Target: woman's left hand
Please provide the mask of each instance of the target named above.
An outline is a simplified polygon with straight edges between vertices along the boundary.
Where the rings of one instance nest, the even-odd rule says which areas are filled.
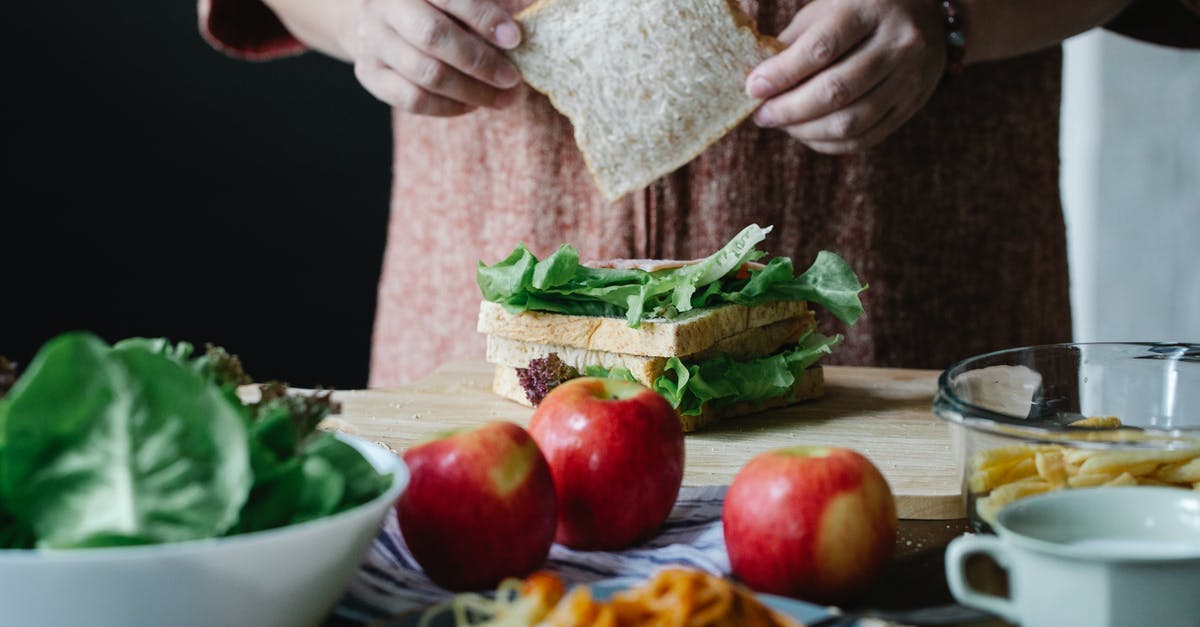
[[[836,154],[857,152],[876,145],[913,116],[929,99],[944,72],[946,57],[943,17],[935,0],[813,0],[805,4],[778,38],[788,47],[750,72],[745,88],[750,96],[766,99],[753,118],[759,126],[780,128],[816,151]]]

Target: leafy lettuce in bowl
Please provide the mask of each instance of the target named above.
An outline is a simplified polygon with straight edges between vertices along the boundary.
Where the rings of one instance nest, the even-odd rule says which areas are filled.
[[[220,537],[275,528],[326,517],[366,503],[386,492],[394,478],[377,470],[353,445],[315,428],[333,406],[329,393],[305,397],[288,395],[281,383],[263,386],[262,401],[247,405],[238,398],[237,387],[248,382],[238,360],[217,348],[195,357],[191,345],[137,337],[111,346],[89,333],[68,333],[49,341],[0,402],[0,548],[64,549],[158,544]]]
[[[261,401],[245,405],[235,393],[247,380],[237,359],[215,349],[193,358],[191,346],[138,338],[109,346],[92,335],[77,333],[57,337],[44,347],[0,403],[0,596],[6,625],[170,625],[180,627],[223,625],[287,626],[320,624],[338,600],[409,478],[402,459],[384,447],[350,435],[326,433],[314,427],[333,407],[329,393],[298,396],[281,384],[262,386]]]

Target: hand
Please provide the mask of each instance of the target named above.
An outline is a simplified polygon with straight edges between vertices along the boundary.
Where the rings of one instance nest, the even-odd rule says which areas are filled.
[[[520,41],[520,30],[507,12],[491,0],[363,0],[358,17],[355,38],[350,47],[358,80],[375,97],[406,112],[436,116],[461,115],[480,106],[498,108],[511,104],[515,92],[511,89],[521,81],[518,71],[496,48],[514,48]]]
[[[857,152],[879,143],[916,113],[931,96],[944,70],[946,53],[942,17],[936,3],[931,0],[814,0],[804,5],[779,38],[788,48],[760,64],[747,78],[747,94],[767,99],[753,118],[759,126],[780,128],[816,151],[835,154]]]

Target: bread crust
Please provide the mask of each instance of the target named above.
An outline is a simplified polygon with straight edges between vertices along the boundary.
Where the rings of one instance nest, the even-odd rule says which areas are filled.
[[[771,49],[776,54],[783,51],[787,46],[774,37],[762,34],[757,28],[757,24],[752,16],[742,10],[740,4],[735,0],[725,0],[727,8],[730,13],[733,17],[739,29],[744,29],[749,31],[762,45]],[[539,4],[553,0],[539,0]]]
[[[745,331],[789,318],[811,318],[812,314],[803,301],[780,301],[752,307],[732,304],[694,310],[671,320],[659,319],[643,320],[638,328],[630,328],[625,319],[531,311],[512,314],[496,303],[482,300],[477,325],[478,332],[534,343],[558,345],[617,353],[664,357],[692,355],[708,349],[719,341]]]
[[[488,334],[486,359],[489,363],[523,369],[533,360],[555,353],[564,362],[582,372],[587,366],[597,365],[610,369],[618,366],[627,368],[638,382],[648,386],[664,373],[668,357],[650,356],[586,349],[556,344],[535,343]],[[807,332],[815,326],[815,321],[811,315],[789,318],[750,329],[721,340],[704,350],[694,354],[678,356],[686,362],[694,363],[723,354],[734,360],[748,360],[773,354],[786,345],[794,345]]]

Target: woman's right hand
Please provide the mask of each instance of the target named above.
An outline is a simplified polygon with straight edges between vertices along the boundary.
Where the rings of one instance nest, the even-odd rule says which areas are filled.
[[[492,0],[363,0],[351,46],[357,80],[375,97],[405,112],[435,116],[455,116],[482,107],[502,108],[512,102],[520,76],[514,65],[506,59],[499,49],[511,49],[520,42],[520,30],[509,14]]]

